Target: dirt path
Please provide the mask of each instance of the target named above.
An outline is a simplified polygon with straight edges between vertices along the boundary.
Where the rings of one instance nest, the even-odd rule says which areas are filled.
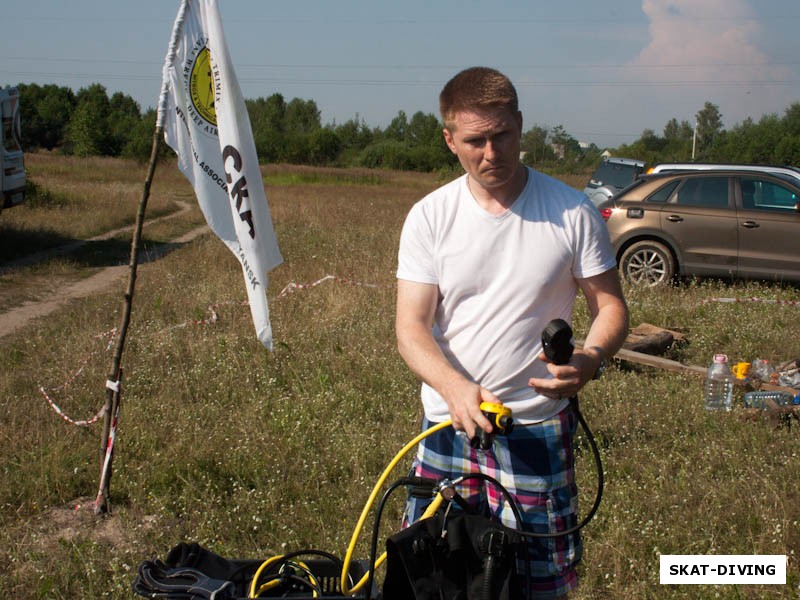
[[[0,339],[27,325],[34,319],[48,315],[72,299],[86,297],[106,289],[128,275],[130,269],[128,264],[116,266],[107,267],[87,278],[61,288],[58,294],[45,299],[26,302],[0,315]],[[88,242],[109,239],[121,233],[133,230],[133,225],[107,232],[99,236],[25,257],[3,266],[1,273],[32,264],[59,255],[68,254]],[[175,246],[189,242],[209,230],[208,225],[203,225],[169,242],[155,247],[148,252],[148,260],[157,259]],[[189,203],[179,202],[181,209],[175,212],[146,222],[148,225],[164,220],[174,218],[193,208]]]

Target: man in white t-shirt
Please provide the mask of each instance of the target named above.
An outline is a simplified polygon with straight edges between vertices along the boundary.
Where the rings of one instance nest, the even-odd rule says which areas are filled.
[[[569,529],[577,519],[577,490],[574,483],[572,439],[577,422],[567,400],[603,370],[606,359],[616,354],[628,332],[628,316],[605,223],[584,194],[519,163],[522,118],[513,84],[497,70],[479,67],[459,72],[440,92],[440,106],[446,143],[467,173],[425,197],[411,209],[404,225],[399,250],[396,326],[399,351],[411,370],[421,379],[425,427],[450,419],[454,425],[423,440],[414,465],[417,476],[455,478],[464,472],[482,471],[505,483],[522,507],[527,527],[550,532]],[[542,597],[562,597],[578,583],[574,568],[582,552],[578,534],[531,545],[532,591]],[[584,293],[592,319],[583,349],[577,349],[566,366],[547,363],[541,351],[541,331],[555,317],[570,322],[577,291]],[[481,402],[502,403],[512,410],[516,428],[509,436],[497,436],[489,452],[472,449],[468,441],[479,428],[491,433],[492,426],[479,409]],[[472,501],[481,502],[509,526],[516,525],[507,507],[497,506],[497,494],[475,489]],[[419,518],[426,502],[410,497],[405,521]]]

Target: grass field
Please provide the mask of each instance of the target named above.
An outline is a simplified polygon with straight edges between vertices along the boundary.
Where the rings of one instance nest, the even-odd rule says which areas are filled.
[[[133,598],[129,588],[141,560],[164,555],[179,541],[196,541],[229,558],[262,558],[308,546],[343,555],[371,486],[397,451],[419,431],[418,385],[395,351],[393,324],[396,247],[403,218],[413,202],[440,183],[435,175],[273,166],[266,169],[267,194],[285,263],[271,272],[268,293],[276,348],[267,353],[255,339],[239,263],[218,239],[208,234],[140,268],[131,327],[123,360],[123,400],[111,487],[112,515],[98,519],[87,507],[96,494],[102,456],[101,426],[77,427],[60,418],[44,399],[40,385],[69,417],[84,420],[101,410],[110,360],[108,332],[118,325],[125,281],[86,300],[74,301],[0,342],[0,595],[16,598]],[[607,487],[599,513],[586,530],[578,600],[670,598],[796,598],[800,593],[800,426],[779,428],[744,419],[740,408],[724,415],[702,410],[702,379],[616,361],[602,380],[589,384],[582,395],[582,409],[601,446]],[[146,168],[123,161],[80,161],[49,155],[31,155],[27,165],[37,198],[0,216],[0,299],[5,307],[59,294],[59,287],[111,262],[127,259],[126,236],[78,255],[59,256],[6,272],[2,263],[65,241],[85,239],[133,221]],[[647,323],[681,331],[688,341],[666,356],[693,365],[708,365],[714,352],[726,352],[733,361],[767,358],[777,362],[800,356],[800,307],[795,286],[706,280],[660,290],[626,289],[632,324]],[[659,586],[660,554],[788,554],[787,586]],[[192,200],[191,190],[171,162],[156,170],[150,216],[176,210],[178,200]],[[145,229],[146,246],[168,240],[203,222],[196,207],[176,220]],[[589,452],[580,452],[578,466],[584,511],[593,499],[596,476]],[[575,322],[576,337],[586,334],[587,312],[579,301]],[[385,517],[386,533],[396,530],[400,497]],[[309,284],[333,275],[321,284],[280,294],[289,283]],[[214,324],[200,324],[212,305],[219,318]],[[720,303],[717,298],[753,299],[743,303]],[[355,553],[366,558],[366,540]],[[569,182],[582,188],[584,177]]]

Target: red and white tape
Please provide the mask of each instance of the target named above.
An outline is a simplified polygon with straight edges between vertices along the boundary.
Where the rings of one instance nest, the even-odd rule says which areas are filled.
[[[81,363],[74,373],[60,386],[47,390],[43,386],[39,386],[39,390],[53,410],[63,419],[70,424],[77,426],[88,426],[98,421],[104,414],[104,408],[101,408],[99,412],[92,417],[85,419],[75,419],[67,415],[56,403],[51,397],[50,393],[57,392],[61,392],[67,389],[85,369],[89,362],[99,351],[95,350],[88,355]],[[114,328],[96,335],[94,339],[108,338],[105,348],[106,352],[111,349],[117,330]]]
[[[62,410],[52,399],[41,385],[39,389],[51,407],[62,419],[71,424],[77,426],[88,426],[98,421],[104,415],[105,409],[103,408],[94,416],[88,419],[81,419],[83,420],[74,419],[65,414]]]
[[[281,298],[297,290],[311,289],[327,281],[332,281],[343,284],[348,285],[370,288],[388,288],[394,286],[359,282],[329,274],[316,281],[309,284],[299,284],[292,281],[283,288],[276,298],[277,299]]]
[[[98,351],[94,351],[85,358],[77,369],[68,379],[65,383],[58,387],[46,389],[42,386],[38,386],[40,391],[53,410],[65,421],[76,426],[88,426],[100,420],[106,411],[104,407],[95,415],[87,419],[75,419],[67,415],[51,397],[51,393],[64,391],[75,381]],[[388,288],[393,286],[360,282],[332,275],[327,275],[309,284],[291,282],[285,286],[275,299],[279,299],[288,295],[297,290],[307,290],[329,281],[341,284],[369,288]],[[209,314],[207,318],[201,319],[193,319],[167,328],[159,333],[173,329],[186,327],[190,325],[211,325],[217,323],[219,319],[218,308],[222,306],[229,306],[233,305],[248,306],[248,301],[228,301],[213,304],[208,307]],[[115,328],[97,335],[96,339],[108,337],[105,352],[111,349],[117,332]],[[107,386],[112,384],[115,382],[107,382]],[[109,442],[113,445],[113,440]]]
[[[191,320],[169,327],[159,333],[163,333],[163,331],[168,331],[172,329],[182,328],[191,325],[207,325],[216,323],[219,317],[217,311],[218,304],[213,304],[208,307],[209,315],[206,319]]]

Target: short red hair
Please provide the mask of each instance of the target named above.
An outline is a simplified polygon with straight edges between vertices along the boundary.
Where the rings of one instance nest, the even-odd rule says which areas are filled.
[[[518,111],[518,98],[516,90],[509,78],[495,69],[484,67],[471,67],[460,72],[447,82],[440,94],[439,99],[440,113],[446,128],[452,129],[455,114],[460,111],[501,107],[508,107],[515,115]]]

